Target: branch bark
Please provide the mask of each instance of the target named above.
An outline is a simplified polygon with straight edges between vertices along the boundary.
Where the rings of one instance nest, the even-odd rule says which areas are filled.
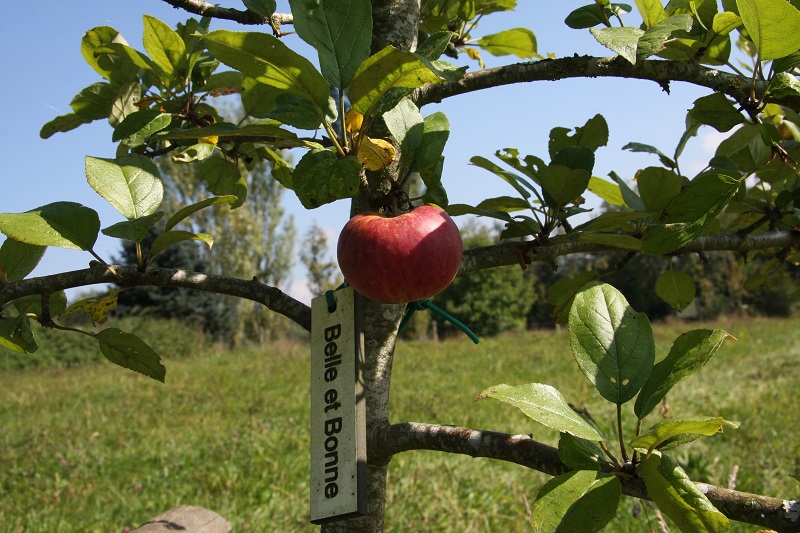
[[[112,266],[111,269],[94,262],[91,268],[0,284],[0,307],[13,300],[25,296],[51,293],[71,288],[108,283],[121,283],[127,286],[153,286],[189,289],[234,296],[254,301],[292,320],[309,332],[311,324],[311,313],[309,307],[276,288],[263,284],[256,279],[246,280],[222,276],[205,274],[176,269],[153,268],[143,272],[132,266]]]
[[[284,24],[291,24],[293,19],[292,15],[276,13],[270,18],[263,17],[249,10],[240,10],[222,7],[209,3],[204,0],[162,0],[177,9],[181,9],[193,14],[207,17],[234,21],[244,25],[256,25],[271,24],[274,26]]]
[[[525,265],[531,262],[543,262],[552,263],[557,257],[579,253],[591,253],[621,251],[619,249],[605,245],[571,240],[562,240],[557,238],[547,245],[537,245],[531,241],[504,243],[465,251],[458,275],[465,275],[483,269],[516,264]],[[735,233],[726,233],[711,235],[699,238],[668,255],[680,255],[713,251],[739,251],[744,252],[774,248],[784,248],[800,244],[800,231],[777,231],[746,235]]]
[[[452,426],[407,422],[388,426],[373,427],[368,434],[368,453],[370,457],[388,458],[395,454],[413,450],[428,450],[496,459],[515,463],[554,476],[571,470],[560,460],[557,449],[536,441],[525,435],[517,435]],[[780,499],[736,491],[702,483],[696,483],[700,489],[718,509],[730,519],[762,526],[782,533],[797,532],[800,528],[800,502]],[[634,497],[649,499],[643,480],[637,476],[629,479],[620,478],[624,494]]]
[[[604,77],[648,80],[655,82],[668,92],[670,83],[674,81],[681,81],[708,88],[728,95],[740,103],[748,101],[753,93],[758,100],[764,93],[768,84],[758,81],[753,86],[750,79],[701,65],[694,62],[679,62],[656,60],[645,60],[634,65],[621,57],[605,57],[575,56],[565,58],[536,61],[485,69],[469,73],[460,81],[426,85],[414,91],[411,98],[419,107],[458,95],[503,85],[539,81],[553,81],[574,78],[597,78]],[[764,101],[778,103],[796,111],[800,110],[800,97],[790,96],[778,99],[767,97]]]

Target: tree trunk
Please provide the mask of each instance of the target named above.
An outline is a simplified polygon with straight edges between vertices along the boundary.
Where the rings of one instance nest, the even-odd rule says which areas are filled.
[[[362,322],[365,341],[364,391],[366,396],[366,424],[368,434],[373,428],[389,425],[389,398],[392,361],[399,323],[404,313],[405,305],[382,305],[366,300],[362,307],[364,315]],[[415,50],[417,43],[420,9],[420,0],[372,0],[373,12],[373,28],[372,49],[374,53],[390,45],[402,50]],[[383,529],[383,524],[388,466],[388,460],[374,461],[368,457],[367,482],[368,516],[325,524],[321,529],[324,533],[340,532],[380,533]],[[362,197],[354,202],[353,213],[367,208]]]

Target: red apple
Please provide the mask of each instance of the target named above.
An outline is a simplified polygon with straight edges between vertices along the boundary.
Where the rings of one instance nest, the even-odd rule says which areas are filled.
[[[339,266],[345,278],[356,291],[374,301],[385,303],[404,303],[428,298],[440,292],[450,284],[456,275],[462,259],[462,243],[459,230],[449,215],[438,207],[428,205],[418,207],[396,217],[389,217],[373,212],[361,213],[350,219],[340,234],[337,250]]]

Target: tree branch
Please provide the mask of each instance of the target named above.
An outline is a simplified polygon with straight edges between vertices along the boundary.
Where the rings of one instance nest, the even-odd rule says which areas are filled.
[[[586,242],[562,240],[555,238],[551,244],[537,245],[531,241],[506,243],[466,250],[462,262],[459,275],[465,275],[483,269],[516,264],[527,264],[531,262],[545,262],[552,263],[557,257],[579,253],[615,252],[623,251],[610,246]],[[743,252],[773,248],[783,248],[800,244],[800,231],[777,231],[746,235],[735,233],[724,233],[701,237],[668,255],[679,255],[712,251],[739,251]]]
[[[269,24],[274,27],[278,27],[282,24],[291,24],[293,19],[291,14],[284,14],[276,13],[270,18],[265,18],[252,11],[221,7],[209,3],[204,0],[162,0],[177,9],[182,9],[190,13],[212,18],[222,19],[234,21],[246,25],[258,25]]]
[[[113,270],[94,262],[91,268],[0,284],[0,307],[13,300],[25,296],[50,293],[71,288],[108,283],[121,283],[126,286],[153,286],[189,289],[228,295],[251,300],[287,317],[309,332],[311,325],[311,313],[309,307],[276,288],[264,284],[255,279],[245,280],[223,276],[190,272],[178,269],[153,268],[143,272],[132,266],[112,266]]]
[[[622,57],[607,57],[575,56],[522,63],[486,69],[469,73],[460,81],[425,85],[413,92],[411,98],[419,107],[457,95],[502,85],[538,81],[552,81],[573,78],[595,78],[604,77],[648,80],[656,82],[668,93],[671,81],[681,81],[704,87],[729,95],[740,103],[750,100],[751,79],[701,65],[694,62],[681,62],[657,60],[645,60],[633,65]],[[800,97],[789,96],[778,99],[767,97],[764,101],[778,103],[800,112]],[[753,88],[757,99],[762,96],[767,86],[765,82],[757,81]]]
[[[570,470],[559,458],[557,449],[536,441],[525,435],[517,435],[452,426],[407,422],[398,424],[373,427],[368,436],[368,455],[370,459],[385,460],[394,454],[414,450],[428,450],[496,459],[515,463],[554,476]],[[720,511],[730,519],[766,527],[779,532],[797,532],[800,527],[800,502],[740,492],[697,482],[698,487]],[[634,497],[649,499],[643,480],[637,476],[627,479],[620,477],[624,494]]]

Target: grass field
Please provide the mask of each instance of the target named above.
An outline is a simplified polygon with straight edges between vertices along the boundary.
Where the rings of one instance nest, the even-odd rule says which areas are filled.
[[[216,510],[232,522],[236,531],[313,531],[308,522],[308,348],[300,344],[278,344],[259,350],[219,351],[207,346],[199,353],[173,361],[166,353],[167,381],[165,386],[109,364],[95,363],[68,369],[30,369],[0,372],[0,532],[122,532],[177,504],[197,504]],[[726,344],[701,373],[681,383],[669,397],[672,416],[717,415],[742,422],[740,429],[699,441],[674,455],[694,479],[727,486],[730,472],[737,466],[736,489],[796,499],[800,488],[787,474],[800,472],[800,376],[800,329],[797,320],[743,320],[714,323],[740,339]],[[514,409],[493,399],[475,403],[474,397],[486,387],[500,383],[542,382],[557,386],[572,403],[588,408],[598,420],[610,423],[613,412],[599,400],[570,357],[566,330],[484,339],[477,347],[463,337],[440,343],[403,342],[395,357],[392,397],[393,423],[406,420],[455,424],[515,433],[531,433],[538,439],[555,444],[557,435],[538,426]],[[396,456],[391,463],[386,532],[527,532],[526,509],[547,477],[514,465],[432,452],[412,452]],[[633,520],[628,500],[608,531],[651,531],[644,513]],[[678,333],[699,325],[665,325],[656,327],[657,351],[662,358]],[[735,531],[755,531],[760,528],[736,524]]]

